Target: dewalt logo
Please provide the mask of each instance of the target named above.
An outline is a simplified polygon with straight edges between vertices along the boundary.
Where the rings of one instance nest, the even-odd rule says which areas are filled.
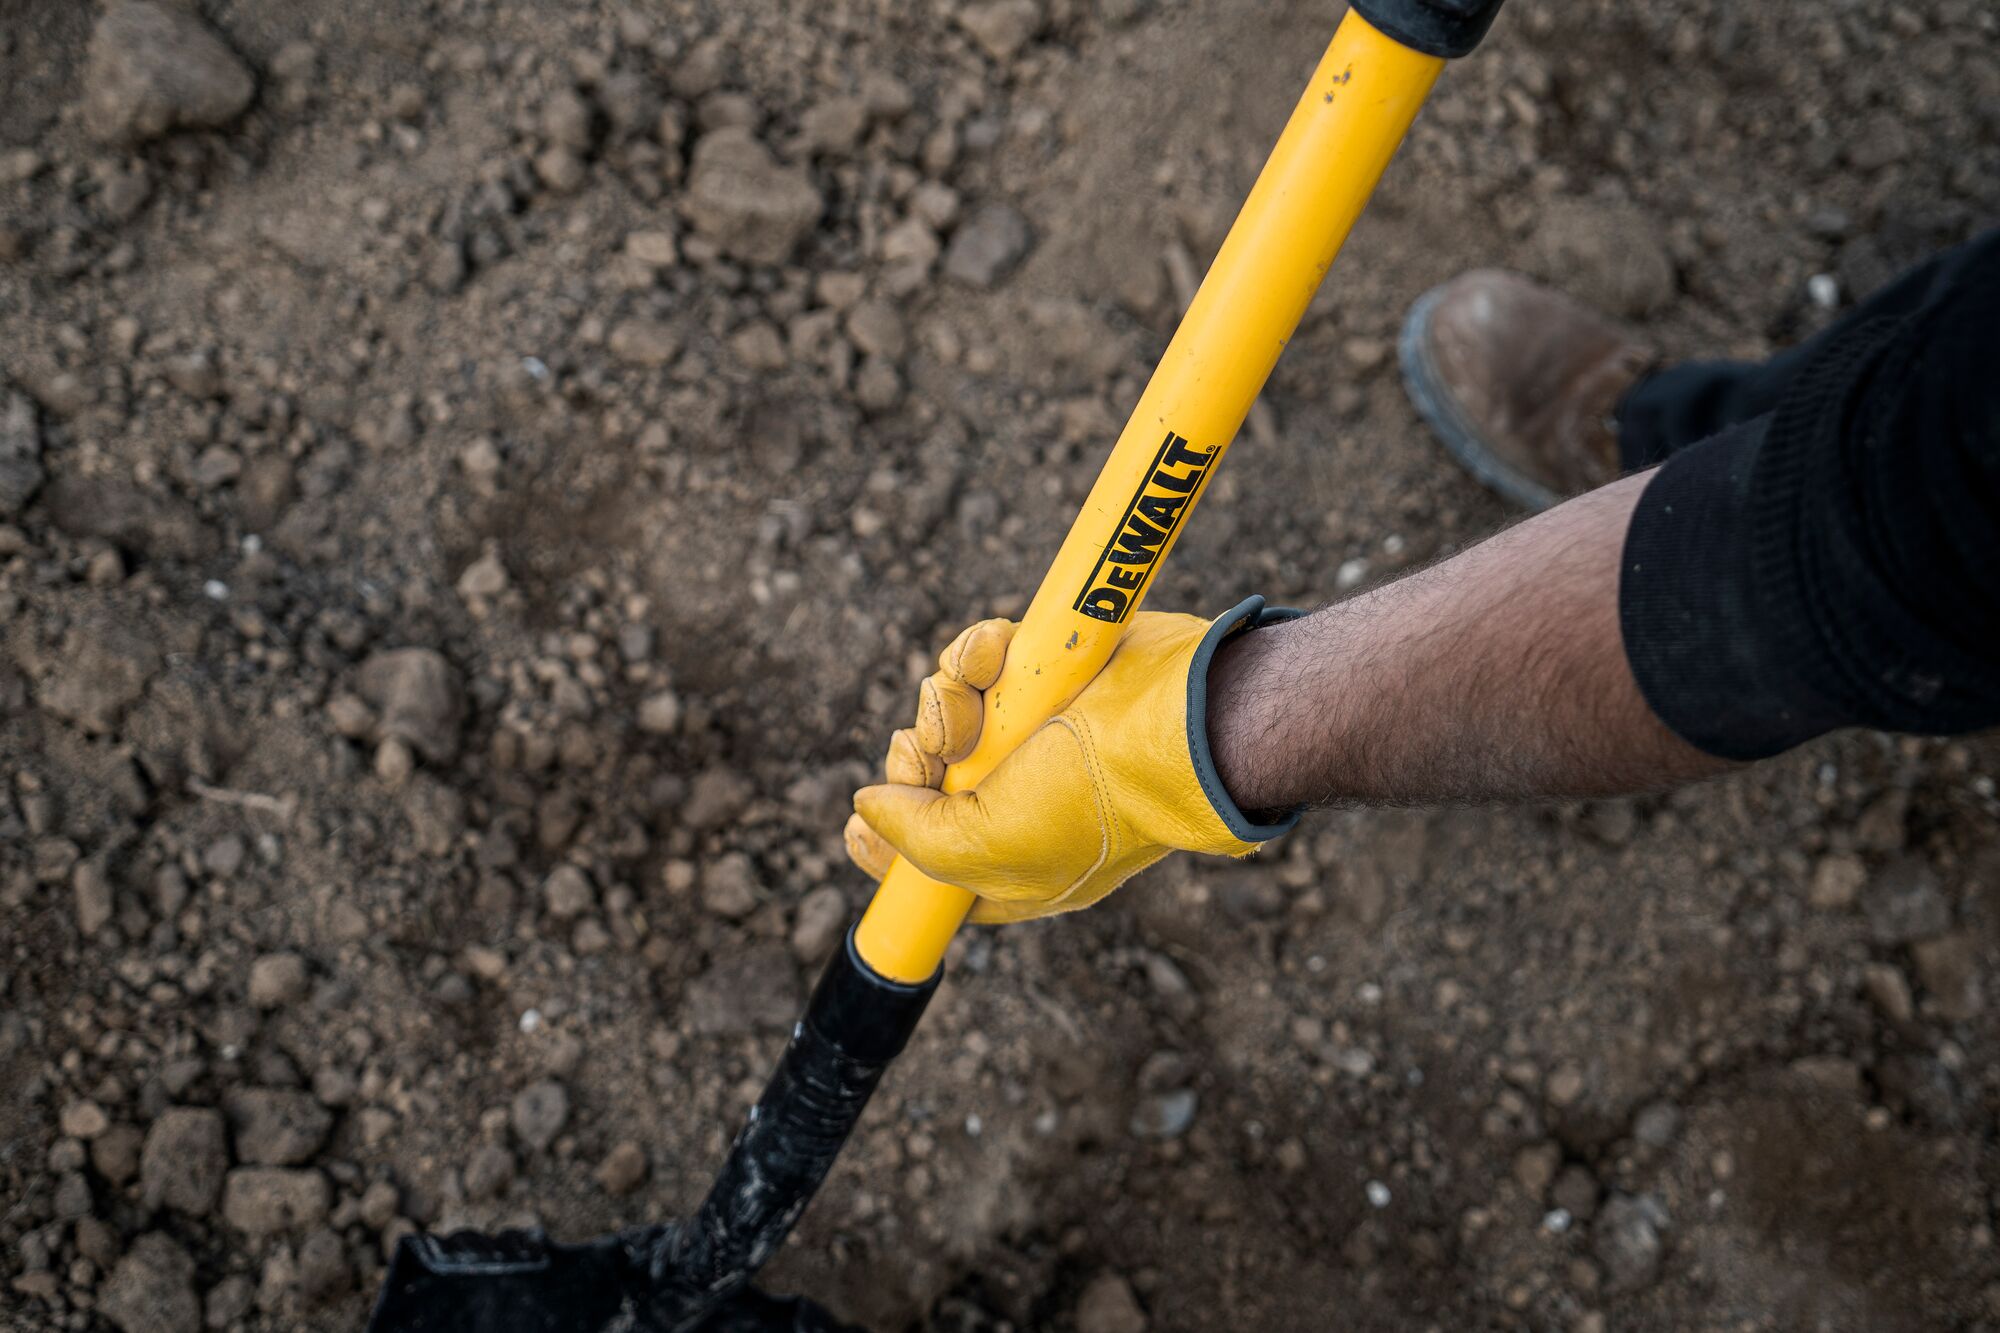
[[[1137,600],[1162,552],[1194,498],[1216,454],[1216,449],[1192,449],[1185,438],[1170,431],[1092,569],[1091,575],[1073,603],[1073,609],[1097,619],[1121,623]]]

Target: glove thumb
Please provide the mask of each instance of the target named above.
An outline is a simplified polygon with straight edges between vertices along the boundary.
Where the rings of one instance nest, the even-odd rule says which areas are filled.
[[[957,885],[984,863],[990,834],[986,812],[977,794],[971,791],[947,795],[929,787],[893,784],[863,787],[854,794],[854,811],[888,844],[931,878]]]

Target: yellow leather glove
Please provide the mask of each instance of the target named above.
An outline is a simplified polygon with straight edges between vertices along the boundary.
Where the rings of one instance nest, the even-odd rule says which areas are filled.
[[[970,753],[982,727],[983,691],[997,680],[1015,623],[985,620],[962,632],[940,656],[940,671],[921,684],[916,725],[893,734],[885,766],[887,783],[858,790],[845,834],[851,859],[878,880],[899,852],[927,874],[980,895],[971,918],[976,923],[1012,922],[1089,906],[1174,849],[1243,857],[1294,825],[1296,813],[1273,825],[1256,825],[1238,810],[1216,775],[1206,732],[1207,671],[1215,650],[1229,635],[1291,616],[1253,597],[1213,623],[1184,614],[1138,613],[1104,668],[1064,711],[1035,731],[972,791],[946,795],[938,789],[947,765]]]

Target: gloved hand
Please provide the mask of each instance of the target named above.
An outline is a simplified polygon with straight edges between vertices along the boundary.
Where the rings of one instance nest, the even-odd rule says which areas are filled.
[[[1255,824],[1237,809],[1216,774],[1206,731],[1207,672],[1215,650],[1229,635],[1297,614],[1266,609],[1254,596],[1212,624],[1192,615],[1138,612],[1104,668],[1061,713],[1033,733],[972,791],[946,795],[938,789],[947,765],[971,753],[982,725],[982,692],[996,681],[1016,624],[1005,620],[985,620],[962,632],[940,656],[941,671],[921,683],[916,726],[893,734],[885,766],[887,783],[858,790],[845,834],[851,859],[878,880],[899,852],[927,874],[981,896],[970,919],[980,924],[1011,922],[1089,906],[1174,849],[1243,856],[1297,823],[1297,812],[1272,825]]]

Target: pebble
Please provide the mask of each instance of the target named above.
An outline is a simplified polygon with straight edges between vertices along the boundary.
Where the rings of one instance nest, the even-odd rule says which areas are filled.
[[[640,729],[648,734],[659,735],[671,734],[678,728],[682,712],[680,700],[672,690],[660,690],[646,697],[639,706],[637,720]]]
[[[683,207],[694,230],[714,243],[724,254],[753,264],[783,264],[819,220],[824,204],[809,174],[802,168],[781,166],[748,128],[727,125],[704,134],[694,149]]]
[[[679,810],[680,823],[697,833],[732,822],[749,802],[753,791],[750,784],[732,769],[715,767],[698,773],[690,783],[688,795]]]
[[[574,865],[564,864],[555,868],[544,881],[543,893],[548,912],[558,920],[568,920],[594,908],[596,897],[594,886],[586,873]]]
[[[1893,1022],[1906,1023],[1912,1019],[1915,1008],[1913,994],[1908,980],[1896,966],[1884,963],[1870,963],[1863,967],[1863,985],[1870,999],[1883,1014]]]
[[[65,1136],[86,1141],[93,1140],[105,1132],[110,1126],[109,1118],[101,1106],[94,1100],[84,1099],[67,1104],[59,1117],[60,1130]]]
[[[1851,854],[1837,853],[1824,856],[1816,864],[1808,891],[1808,900],[1814,908],[1829,911],[1846,910],[1854,905],[1867,879],[1866,867],[1859,858]]]
[[[599,1164],[593,1173],[600,1186],[611,1196],[620,1197],[630,1193],[641,1183],[647,1174],[648,1165],[644,1150],[635,1142],[626,1139],[614,1146]]]
[[[251,70],[192,9],[142,0],[111,0],[96,24],[88,49],[82,80],[82,114],[87,133],[103,143],[135,143],[161,136],[171,130],[213,128],[228,124],[247,108],[256,90]]]
[[[468,1197],[476,1202],[497,1198],[504,1193],[514,1180],[517,1167],[513,1156],[505,1147],[489,1144],[477,1149],[472,1155],[464,1169],[464,1183]]]
[[[943,271],[951,280],[976,288],[990,288],[1012,271],[1029,251],[1032,237],[1027,220],[1017,209],[1003,203],[991,203],[978,208],[955,230],[945,251]]]
[[[547,1151],[568,1120],[570,1105],[568,1091],[562,1083],[554,1079],[544,1079],[529,1085],[516,1094],[510,1106],[509,1119],[515,1135],[528,1147],[537,1151]]]
[[[1085,1288],[1077,1303],[1074,1316],[1077,1333],[1147,1333],[1149,1321],[1128,1280],[1119,1273],[1106,1271],[1095,1276]]]
[[[279,952],[262,955],[253,961],[249,974],[247,992],[250,1003],[258,1009],[270,1010],[295,1004],[304,999],[308,984],[308,972],[305,960],[296,953]]]
[[[681,347],[680,335],[668,324],[653,319],[633,318],[622,321],[613,328],[606,343],[613,357],[629,365],[644,367],[658,367],[671,363]]]
[[[113,889],[102,864],[93,859],[79,862],[72,876],[72,887],[78,932],[85,937],[94,936],[109,923],[114,909]]]
[[[355,692],[376,711],[376,739],[401,739],[432,762],[446,763],[456,755],[463,702],[456,672],[448,660],[432,648],[406,647],[374,653],[363,662],[355,678]]]
[[[323,1304],[345,1293],[352,1285],[353,1275],[344,1246],[338,1234],[322,1227],[309,1235],[299,1248],[295,1281],[299,1291],[308,1304]]]
[[[209,1108],[171,1107],[156,1117],[146,1134],[140,1158],[141,1194],[149,1207],[169,1207],[196,1217],[207,1215],[214,1206],[229,1166],[225,1121],[221,1113]]]
[[[1185,1134],[1192,1124],[1198,1107],[1198,1097],[1193,1089],[1179,1088],[1143,1096],[1136,1105],[1129,1123],[1131,1133],[1142,1138],[1168,1140],[1176,1139]]]

